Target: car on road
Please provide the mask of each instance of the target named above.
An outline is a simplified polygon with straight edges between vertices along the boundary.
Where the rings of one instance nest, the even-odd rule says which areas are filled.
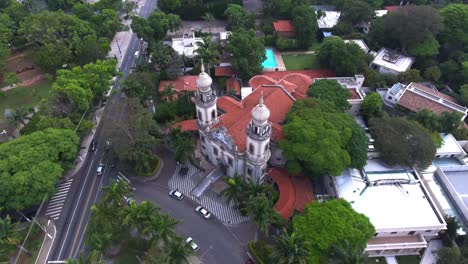
[[[98,176],[102,175],[104,171],[104,167],[106,167],[102,164],[99,164],[97,167],[96,172],[97,176]]]
[[[97,141],[94,139],[93,139],[90,144],[89,149],[90,152],[94,152],[96,150],[97,146]]]
[[[187,246],[188,244],[190,248],[195,252],[197,252],[199,249],[198,245],[195,243],[192,237],[188,237],[185,242],[186,242]]]
[[[211,217],[211,213],[205,208],[201,206],[197,206],[195,210],[196,212],[206,219],[210,219]]]
[[[169,192],[169,196],[171,196],[171,197],[180,201],[181,200],[185,197],[184,196],[181,192],[176,189],[177,190],[172,190]]]

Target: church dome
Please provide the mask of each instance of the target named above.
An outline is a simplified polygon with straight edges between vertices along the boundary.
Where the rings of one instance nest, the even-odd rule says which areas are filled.
[[[252,115],[252,119],[254,123],[255,124],[261,126],[259,125],[264,125],[268,120],[270,116],[270,111],[266,105],[264,105],[263,98],[263,92],[262,95],[260,99],[259,104],[253,108],[251,113]]]
[[[202,62],[201,71],[196,81],[197,88],[202,92],[206,92],[210,90],[211,89],[212,79],[205,71],[203,63]]]

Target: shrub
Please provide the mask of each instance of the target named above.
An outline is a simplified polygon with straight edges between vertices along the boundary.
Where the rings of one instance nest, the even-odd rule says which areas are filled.
[[[292,39],[286,39],[279,37],[278,37],[276,41],[276,47],[280,50],[288,50],[295,49],[296,47],[296,40]]]
[[[272,250],[271,246],[270,246],[263,241],[259,241],[255,242],[254,241],[250,241],[248,245],[251,251],[258,262],[259,264],[274,263],[271,259]]]

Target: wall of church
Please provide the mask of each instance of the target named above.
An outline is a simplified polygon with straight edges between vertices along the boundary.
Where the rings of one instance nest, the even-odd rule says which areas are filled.
[[[283,166],[286,164],[286,160],[282,153],[283,152],[282,149],[280,149],[277,143],[272,141],[270,144],[271,158],[270,156],[269,163],[276,166]]]

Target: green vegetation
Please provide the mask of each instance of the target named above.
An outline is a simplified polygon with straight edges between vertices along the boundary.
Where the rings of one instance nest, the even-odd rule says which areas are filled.
[[[351,94],[347,88],[345,88],[335,80],[329,80],[323,79],[325,80],[318,80],[313,83],[308,90],[307,95],[313,98],[317,98],[321,100],[326,100],[334,104],[337,109],[344,112],[348,110],[351,106],[347,99],[351,97]]]
[[[255,31],[251,30],[248,31],[241,29],[232,33],[229,39],[229,42],[226,47],[227,51],[232,52],[232,65],[235,70],[239,72],[239,76],[242,78],[247,79],[257,74],[261,73],[262,69],[262,63],[266,58],[264,45],[261,39],[256,36]]]
[[[399,264],[418,264],[422,261],[421,260],[419,256],[397,256],[396,258]]]
[[[317,22],[316,15],[313,9],[309,7],[306,3],[302,5],[294,6],[291,11],[292,23],[295,30],[297,43],[297,47],[302,49],[306,49],[311,46],[315,39],[316,32],[318,27]]]
[[[181,21],[178,15],[171,14],[167,14],[159,10],[156,10],[151,13],[147,19],[136,16],[133,18],[131,26],[132,30],[137,34],[139,38],[142,38],[149,43],[155,43],[163,40],[166,35],[168,30],[173,31],[180,26]]]
[[[296,70],[315,69],[319,69],[320,67],[317,55],[313,54],[297,54],[292,55],[288,54],[288,55],[283,54],[282,57],[287,70]]]
[[[254,242],[255,241],[251,241],[247,244],[250,250],[259,264],[263,264],[272,263],[272,257],[271,259],[272,250],[271,246],[267,245],[264,241],[260,241]]]
[[[319,51],[318,56],[321,66],[332,69],[336,72],[337,76],[352,76],[356,74],[363,73],[368,67],[365,54],[363,50],[355,43],[345,43],[341,38],[333,36],[325,39]]]
[[[163,11],[169,13],[174,13],[178,15],[185,20],[201,20],[208,13],[212,14],[216,18],[224,18],[223,14],[229,4],[233,4],[242,5],[242,0],[199,0],[195,1],[189,0],[162,0],[158,2],[158,7]]]
[[[246,30],[255,29],[255,14],[248,13],[241,5],[231,4],[229,4],[227,9],[225,10],[224,15],[225,16],[227,20],[227,24],[226,29],[229,30],[233,31],[237,30],[242,29]]]

